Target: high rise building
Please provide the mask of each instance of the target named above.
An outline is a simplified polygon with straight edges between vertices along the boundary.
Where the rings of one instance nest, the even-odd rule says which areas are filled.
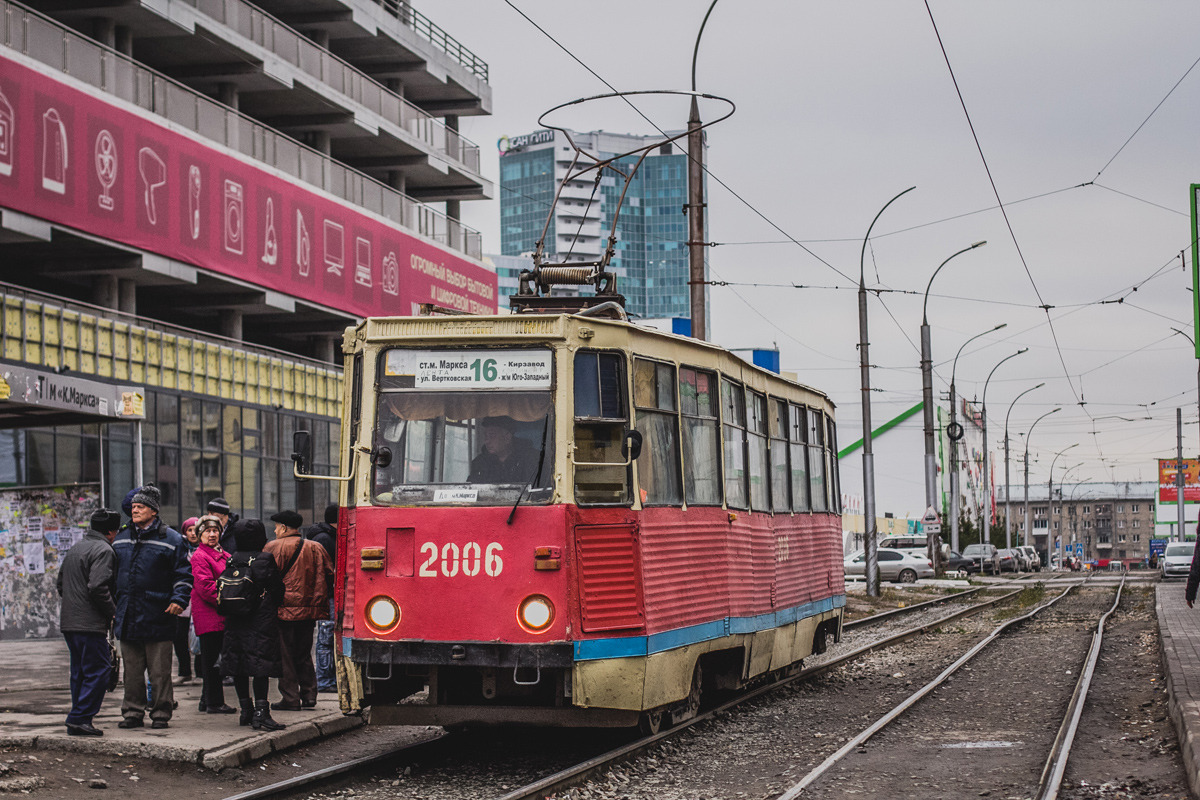
[[[623,177],[606,169],[597,187],[594,171],[566,183],[550,215],[558,186],[565,180],[575,154],[562,131],[540,130],[526,135],[500,139],[501,252],[508,257],[533,252],[545,228],[545,251],[551,261],[597,261],[604,253],[615,215],[617,240],[611,268],[618,277],[618,291],[626,297],[626,309],[633,317],[670,318],[690,316],[687,216],[683,213],[688,200],[687,155],[684,141],[655,146],[634,176],[618,216],[617,209],[624,183]],[[579,147],[603,159],[663,140],[662,136],[639,136],[598,132],[570,134]],[[621,159],[614,165],[625,172],[633,167],[639,154]]]
[[[219,494],[244,516],[262,517],[288,507],[318,519],[331,494],[329,482],[292,479],[291,436],[298,428],[312,431],[317,470],[333,471],[338,463],[342,335],[346,326],[367,315],[415,313],[423,302],[483,313],[496,310],[495,275],[482,265],[480,235],[459,222],[460,202],[491,198],[495,187],[480,174],[479,148],[458,133],[458,118],[492,111],[487,64],[403,0],[322,0],[316,4],[282,0],[90,0],[86,3],[0,0],[0,494],[5,487],[70,486],[69,523],[76,526],[97,503],[116,508],[130,488],[153,480],[163,492],[162,518],[175,526]],[[8,580],[14,575],[53,575],[56,542],[72,540],[66,527],[48,537],[42,565],[42,532],[0,517],[1,525],[38,563],[0,559],[0,609],[44,607],[29,599],[44,588]],[[41,627],[0,614],[0,639]],[[0,496],[0,516],[17,507]]]

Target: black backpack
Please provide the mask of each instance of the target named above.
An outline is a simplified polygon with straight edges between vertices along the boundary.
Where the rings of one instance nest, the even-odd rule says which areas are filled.
[[[231,557],[227,562],[222,572],[217,579],[217,611],[225,617],[248,617],[258,608],[263,596],[263,588],[253,581],[250,575],[250,560],[242,560]]]

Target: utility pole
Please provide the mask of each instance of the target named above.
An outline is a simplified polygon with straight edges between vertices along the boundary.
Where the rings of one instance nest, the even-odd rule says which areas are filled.
[[[1185,528],[1184,479],[1184,468],[1182,444],[1183,440],[1182,415],[1182,408],[1177,408],[1177,452],[1176,475],[1179,541],[1186,541]]]
[[[705,266],[705,246],[704,141],[697,99],[694,93],[691,102],[688,126],[688,226],[690,308],[691,318],[691,336],[699,340],[707,340],[707,319],[705,298],[707,285],[707,272]],[[696,65],[701,36],[717,0],[712,1],[703,19],[695,42],[692,63],[691,77],[692,93],[697,92]]]

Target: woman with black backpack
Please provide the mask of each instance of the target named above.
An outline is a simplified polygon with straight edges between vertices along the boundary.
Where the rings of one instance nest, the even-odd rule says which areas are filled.
[[[271,719],[268,695],[268,678],[282,676],[282,665],[277,620],[277,608],[285,593],[282,579],[273,557],[262,552],[267,540],[263,523],[257,519],[240,519],[232,526],[236,548],[218,582],[218,608],[225,616],[225,632],[221,657],[221,675],[232,677],[241,708],[239,724],[249,725],[256,730],[279,730],[287,727]]]

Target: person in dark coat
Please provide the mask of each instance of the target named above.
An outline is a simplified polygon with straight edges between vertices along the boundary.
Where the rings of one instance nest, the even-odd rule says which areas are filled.
[[[1197,590],[1200,585],[1200,523],[1197,524],[1198,541],[1190,567],[1186,585],[1185,598],[1188,607],[1193,608],[1197,594]]]
[[[262,551],[266,544],[266,532],[262,521],[257,519],[240,519],[232,525],[235,548],[228,564],[237,567],[248,567],[251,581],[263,591],[256,610],[244,617],[226,616],[220,663],[221,675],[232,677],[241,708],[239,724],[270,731],[287,727],[271,719],[268,693],[269,677],[282,677],[282,667],[277,610],[284,597],[284,584],[274,557]]]
[[[121,728],[142,728],[147,707],[146,675],[151,686],[150,713],[153,728],[166,728],[172,715],[174,702],[171,680],[172,644],[176,628],[176,619],[189,604],[192,584],[187,544],[181,535],[157,517],[162,495],[154,485],[139,488],[131,503],[132,522],[121,529],[113,544],[117,564],[115,634],[120,641],[124,663],[124,692]]]
[[[72,705],[66,719],[67,734],[75,736],[102,736],[103,732],[92,725],[93,718],[99,712],[107,687],[111,664],[107,634],[116,612],[113,596],[115,559],[112,543],[121,525],[120,515],[115,511],[100,509],[91,516],[89,532],[66,552],[59,566],[56,589],[61,597],[60,627],[70,652],[70,682]]]
[[[337,692],[333,646],[334,642],[335,606],[332,591],[329,600],[329,618],[317,622],[316,635],[315,662],[317,691],[322,693]],[[331,503],[325,508],[323,521],[304,529],[304,536],[325,548],[336,571],[336,528],[339,510],[338,503]]]

